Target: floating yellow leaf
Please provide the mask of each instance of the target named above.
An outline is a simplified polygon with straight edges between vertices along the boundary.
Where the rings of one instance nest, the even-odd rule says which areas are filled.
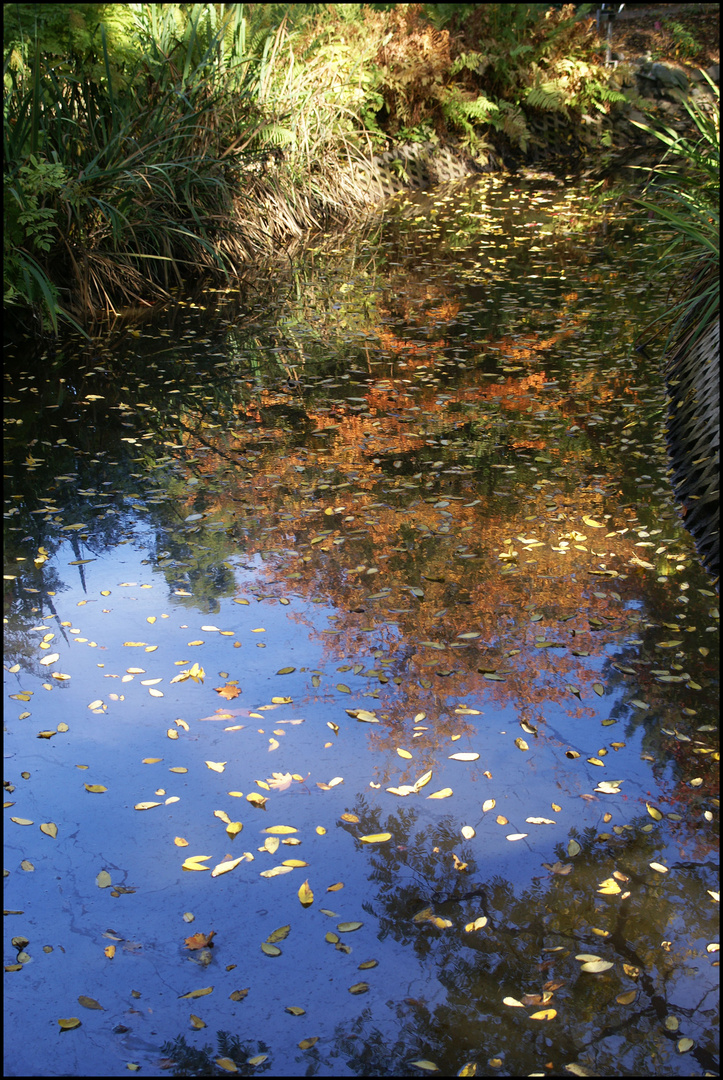
[[[413,1061],[410,1064],[420,1068],[426,1071],[439,1071],[438,1066],[432,1062],[424,1059]]]
[[[356,718],[359,721],[370,723],[378,723],[379,721],[374,713],[367,710],[354,710],[350,711]]]
[[[53,838],[57,837],[58,832],[58,828],[56,824],[52,822],[47,823],[41,823],[39,827],[41,832]]]
[[[479,759],[480,756],[479,753],[473,752],[467,753],[457,753],[449,756],[449,760],[468,761],[473,761]]]
[[[62,1031],[63,1030],[70,1030],[81,1026],[81,1022],[79,1018],[75,1017],[69,1018],[62,1018],[57,1021]]]
[[[210,761],[206,760],[205,763],[209,769],[220,773],[224,771],[227,762],[218,762]]]
[[[53,653],[48,656],[41,659],[40,664],[44,666],[47,666],[55,662],[60,658],[58,653]]]
[[[188,846],[188,841],[181,837],[174,837],[174,844],[180,847],[184,847]]]
[[[397,748],[396,752],[401,758],[408,759],[412,759],[413,755],[408,751],[404,749]]]
[[[195,1030],[201,1030],[207,1026],[205,1022],[199,1017],[194,1014],[190,1014],[190,1019],[192,1026]]]
[[[267,798],[255,792],[254,792],[247,795],[246,798],[251,804],[259,807],[260,808],[265,809]]]
[[[618,895],[621,891],[620,887],[614,879],[615,878],[608,878],[601,882],[598,891],[600,894],[607,895]]]
[[[260,873],[260,876],[267,878],[278,876],[292,872],[292,867],[280,865]]]
[[[516,999],[512,997],[505,997],[502,1003],[510,1007],[517,1007],[524,1008],[523,1003]]]
[[[217,864],[212,871],[212,877],[216,877],[228,872],[236,867],[240,862],[245,861],[244,856],[241,856],[237,858]],[[205,866],[200,869],[207,869]]]
[[[648,865],[654,870],[659,873],[669,873],[669,868],[664,865],[656,862],[652,862]]]
[[[466,825],[462,827],[461,832],[464,838],[468,840],[474,838],[476,834],[474,828]]]
[[[453,794],[453,790],[450,788],[444,788],[427,796],[428,799],[441,799],[449,797]]]
[[[311,1037],[302,1040],[298,1045],[302,1050],[304,1050],[312,1047],[319,1041],[319,1037]]]
[[[189,857],[183,862],[182,866],[184,870],[193,871],[209,870],[209,867],[198,865],[203,861],[210,859],[213,856],[209,855],[210,856],[195,856]]]
[[[582,519],[585,524],[592,528],[602,528],[606,526],[600,523],[589,517],[583,514]]]
[[[613,963],[608,961],[598,959],[581,964],[581,971],[589,973],[601,973],[608,970],[613,967]]]
[[[179,1000],[188,999],[193,999],[208,995],[213,992],[213,986],[197,989],[179,996]]]
[[[284,835],[296,833],[298,831],[296,828],[284,825],[274,825],[263,830],[264,833],[274,835]]]
[[[431,779],[433,774],[432,770],[430,770],[424,774],[414,783],[413,788],[417,792],[422,788],[428,784]]]
[[[554,1009],[545,1009],[530,1015],[530,1019],[543,1021],[553,1019],[557,1015],[557,1011]]]
[[[372,834],[360,837],[360,841],[364,843],[380,843],[385,842],[391,839],[391,833],[385,832],[384,833]]]
[[[156,802],[146,801],[134,805],[134,810],[147,810],[147,809],[162,805],[160,802]]]
[[[516,833],[514,834],[508,834],[506,837],[507,840],[513,842],[518,841],[526,837],[529,834],[521,833]]]
[[[229,836],[234,837],[240,833],[243,828],[243,824],[240,822],[229,822],[226,831]]]
[[[298,890],[298,896],[302,906],[307,907],[313,903],[314,895],[309,885],[308,880],[305,880]]]
[[[464,929],[466,932],[470,932],[481,929],[485,927],[488,921],[486,917],[481,917],[472,922],[465,925]]]
[[[271,957],[276,957],[282,955],[282,951],[276,946],[267,942],[263,942],[261,946],[261,950],[267,955]]]
[[[363,926],[363,922],[352,921],[350,922],[343,922],[337,925],[337,930],[341,933],[347,933],[356,931]]]
[[[621,994],[616,997],[616,1003],[623,1005],[628,1005],[635,1001],[637,994],[637,990],[631,990]]]
[[[663,814],[657,808],[646,802],[646,807],[649,814],[654,820],[659,821],[663,818]]]
[[[284,1010],[292,1015],[297,1016],[305,1015],[306,1011],[302,1008],[297,1006],[287,1006]]]
[[[482,808],[485,813],[493,809],[496,805],[496,799],[487,799],[483,804]]]
[[[529,750],[529,746],[525,740],[519,737],[514,740],[515,744],[521,751],[525,751]]]
[[[357,995],[365,993],[369,990],[369,984],[365,982],[360,982],[349,987],[349,992],[354,995]]]
[[[104,954],[108,959],[113,959],[116,951],[116,946],[112,945],[104,948]]]
[[[93,793],[102,793],[107,791],[107,788],[105,786],[96,784],[85,784],[84,786],[87,791]]]

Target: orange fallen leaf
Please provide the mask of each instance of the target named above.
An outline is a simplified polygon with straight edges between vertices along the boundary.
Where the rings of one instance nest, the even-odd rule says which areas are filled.
[[[116,946],[111,945],[104,948],[104,953],[107,958],[111,959],[114,957],[116,950]]]
[[[234,685],[231,683],[227,683],[222,687],[214,688],[216,692],[226,700],[231,700],[239,696],[241,692],[238,686]]]
[[[203,948],[212,944],[212,939],[215,935],[216,931],[212,931],[206,935],[205,933],[199,932],[185,939],[185,947],[191,950],[195,950]]]

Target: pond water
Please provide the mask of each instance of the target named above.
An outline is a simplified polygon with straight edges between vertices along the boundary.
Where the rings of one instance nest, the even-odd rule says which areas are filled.
[[[6,1075],[247,1074],[293,1075],[705,1075],[717,1068],[718,598],[672,505],[662,419],[665,397],[658,370],[632,351],[637,333],[663,307],[664,287],[650,280],[660,255],[641,222],[571,183],[534,178],[479,181],[398,200],[349,236],[325,238],[251,297],[213,291],[160,316],[32,361],[16,346],[6,369],[6,1032]]]

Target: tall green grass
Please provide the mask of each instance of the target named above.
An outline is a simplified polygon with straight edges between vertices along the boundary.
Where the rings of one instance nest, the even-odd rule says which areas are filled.
[[[668,332],[662,350],[664,356],[673,340],[677,350],[691,347],[719,315],[720,293],[719,281],[720,213],[720,133],[719,88],[703,73],[712,95],[706,104],[697,99],[683,102],[697,135],[685,136],[667,127],[655,127],[638,122],[637,126],[661,141],[667,148],[662,161],[650,172],[642,198],[635,201],[650,213],[658,225],[673,233],[673,238],[664,254],[661,268],[668,274],[673,270],[677,291],[681,298],[656,322],[658,329],[645,345]]]

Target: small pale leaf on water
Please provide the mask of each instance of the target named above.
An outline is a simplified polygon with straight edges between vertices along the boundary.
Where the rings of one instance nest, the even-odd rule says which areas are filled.
[[[374,959],[360,963],[358,966],[358,970],[365,970],[372,969],[378,966],[378,961]]]
[[[438,1066],[432,1062],[424,1059],[420,1059],[411,1062],[410,1064],[426,1071],[439,1071]]]
[[[386,833],[372,834],[360,837],[360,841],[364,843],[380,843],[385,842],[391,839],[391,833],[385,832]]]
[[[205,1022],[199,1017],[194,1014],[190,1014],[190,1019],[192,1027],[196,1030],[201,1030],[207,1026]]]
[[[528,1017],[533,1020],[539,1020],[541,1021],[553,1019],[557,1015],[557,1011],[554,1009],[545,1009],[532,1014]]]
[[[413,788],[417,792],[422,788],[428,784],[431,779],[433,774],[431,769],[424,774],[414,783]]]
[[[99,1010],[103,1011],[103,1008],[98,1001],[90,997],[81,994],[78,998],[78,1002],[85,1008],[93,1010]]]
[[[516,999],[508,996],[503,999],[503,1004],[504,1004],[510,1007],[515,1007],[524,1008],[523,1003]]]
[[[146,801],[134,805],[134,809],[140,811],[149,809],[158,806],[163,805],[159,802]]]
[[[39,827],[41,832],[53,838],[57,837],[58,833],[58,828],[56,824],[52,822],[46,823],[41,823]]]
[[[616,997],[616,1003],[623,1005],[628,1005],[635,1001],[637,994],[637,990],[631,990],[621,994]]]
[[[367,710],[355,710],[354,712],[355,718],[359,721],[371,723],[378,723],[379,721],[374,713]]]
[[[599,682],[594,682],[593,685],[593,689],[595,693],[599,696],[604,696],[604,686]]]
[[[449,755],[449,760],[470,761],[478,760],[480,756],[479,753],[473,752],[463,752]]]
[[[308,1049],[312,1047],[319,1041],[319,1037],[311,1037],[302,1040],[298,1045],[300,1049]]]
[[[307,907],[313,903],[314,895],[309,885],[308,880],[305,880],[298,890],[298,896],[302,906]]]
[[[413,755],[405,749],[397,748],[396,752],[401,758],[406,759],[412,759]]]
[[[271,933],[266,940],[269,944],[274,944],[287,938],[291,929],[291,925],[285,925],[285,926],[278,928]]]
[[[601,882],[597,892],[603,895],[618,895],[621,891],[620,887],[614,879],[615,878],[608,878]]]
[[[297,1016],[305,1015],[306,1011],[302,1008],[298,1006],[287,1006],[284,1010],[292,1015]]]
[[[470,826],[466,825],[462,827],[461,832],[464,838],[468,840],[474,838],[476,834],[474,828]]]
[[[441,799],[449,797],[453,795],[453,790],[450,788],[444,788],[427,796],[428,799]]]
[[[519,737],[514,740],[515,744],[521,751],[525,751],[529,750],[529,745],[525,740]]]
[[[100,888],[106,888],[110,886],[112,882],[111,876],[107,871],[103,870],[97,875],[96,880],[96,885]]]
[[[283,953],[279,948],[274,945],[267,942],[263,942],[261,946],[261,950],[267,955],[271,957],[275,957],[279,956]]]
[[[210,761],[206,760],[205,763],[209,769],[221,773],[224,771],[227,762],[218,762]]]
[[[246,798],[251,804],[257,806],[262,809],[265,809],[267,798],[255,792],[254,792],[247,795]]]
[[[267,878],[270,878],[292,872],[292,867],[282,865],[278,865],[268,870],[260,872],[260,876]]]
[[[485,813],[493,809],[496,805],[496,799],[487,799],[483,804],[482,808]]]
[[[70,1030],[81,1026],[81,1022],[79,1018],[75,1017],[69,1018],[62,1018],[57,1021],[62,1031],[63,1030]]]
[[[365,982],[360,982],[349,987],[349,992],[354,995],[366,993],[369,989],[369,984]]]
[[[87,791],[91,793],[102,793],[107,791],[107,789],[104,785],[94,784],[85,784],[84,786]]]
[[[669,873],[669,868],[660,863],[652,862],[648,865],[654,870],[659,873]]]
[[[274,825],[263,830],[264,833],[272,835],[284,835],[297,833],[298,830],[294,827],[283,825]]]
[[[677,1049],[680,1053],[684,1053],[688,1051],[693,1048],[694,1044],[694,1040],[687,1038],[683,1038],[678,1041],[677,1045]]]
[[[512,842],[520,840],[526,837],[529,834],[523,833],[515,833],[513,834],[508,834],[506,837],[507,840]]]
[[[193,999],[209,995],[213,992],[213,986],[194,990],[179,996],[179,1000],[188,999]]]
[[[243,856],[242,856],[235,859],[219,863],[214,868],[212,872],[212,877],[217,877],[234,869],[240,862],[245,861]]]
[[[337,930],[341,933],[349,933],[357,930],[363,926],[363,922],[343,922],[337,925]]]
[[[335,892],[341,890],[344,886],[343,882],[338,882],[328,887],[327,887],[326,891],[330,891]]]
[[[601,973],[608,970],[613,967],[613,963],[611,962],[600,959],[592,959],[582,964],[581,971],[589,973]]]
[[[268,1055],[264,1054],[260,1054],[262,1055],[257,1055],[248,1059],[247,1060],[246,1064],[252,1065],[254,1066],[262,1063],[267,1059]]]
[[[595,791],[607,794],[620,794],[619,787],[624,781],[620,780],[618,781],[603,781],[598,785],[596,786]]]
[[[459,1077],[475,1077],[477,1072],[477,1067],[476,1063],[467,1063],[462,1066],[456,1075]]]
[[[663,818],[663,814],[657,808],[646,802],[646,807],[649,814],[654,820],[659,821]]]

